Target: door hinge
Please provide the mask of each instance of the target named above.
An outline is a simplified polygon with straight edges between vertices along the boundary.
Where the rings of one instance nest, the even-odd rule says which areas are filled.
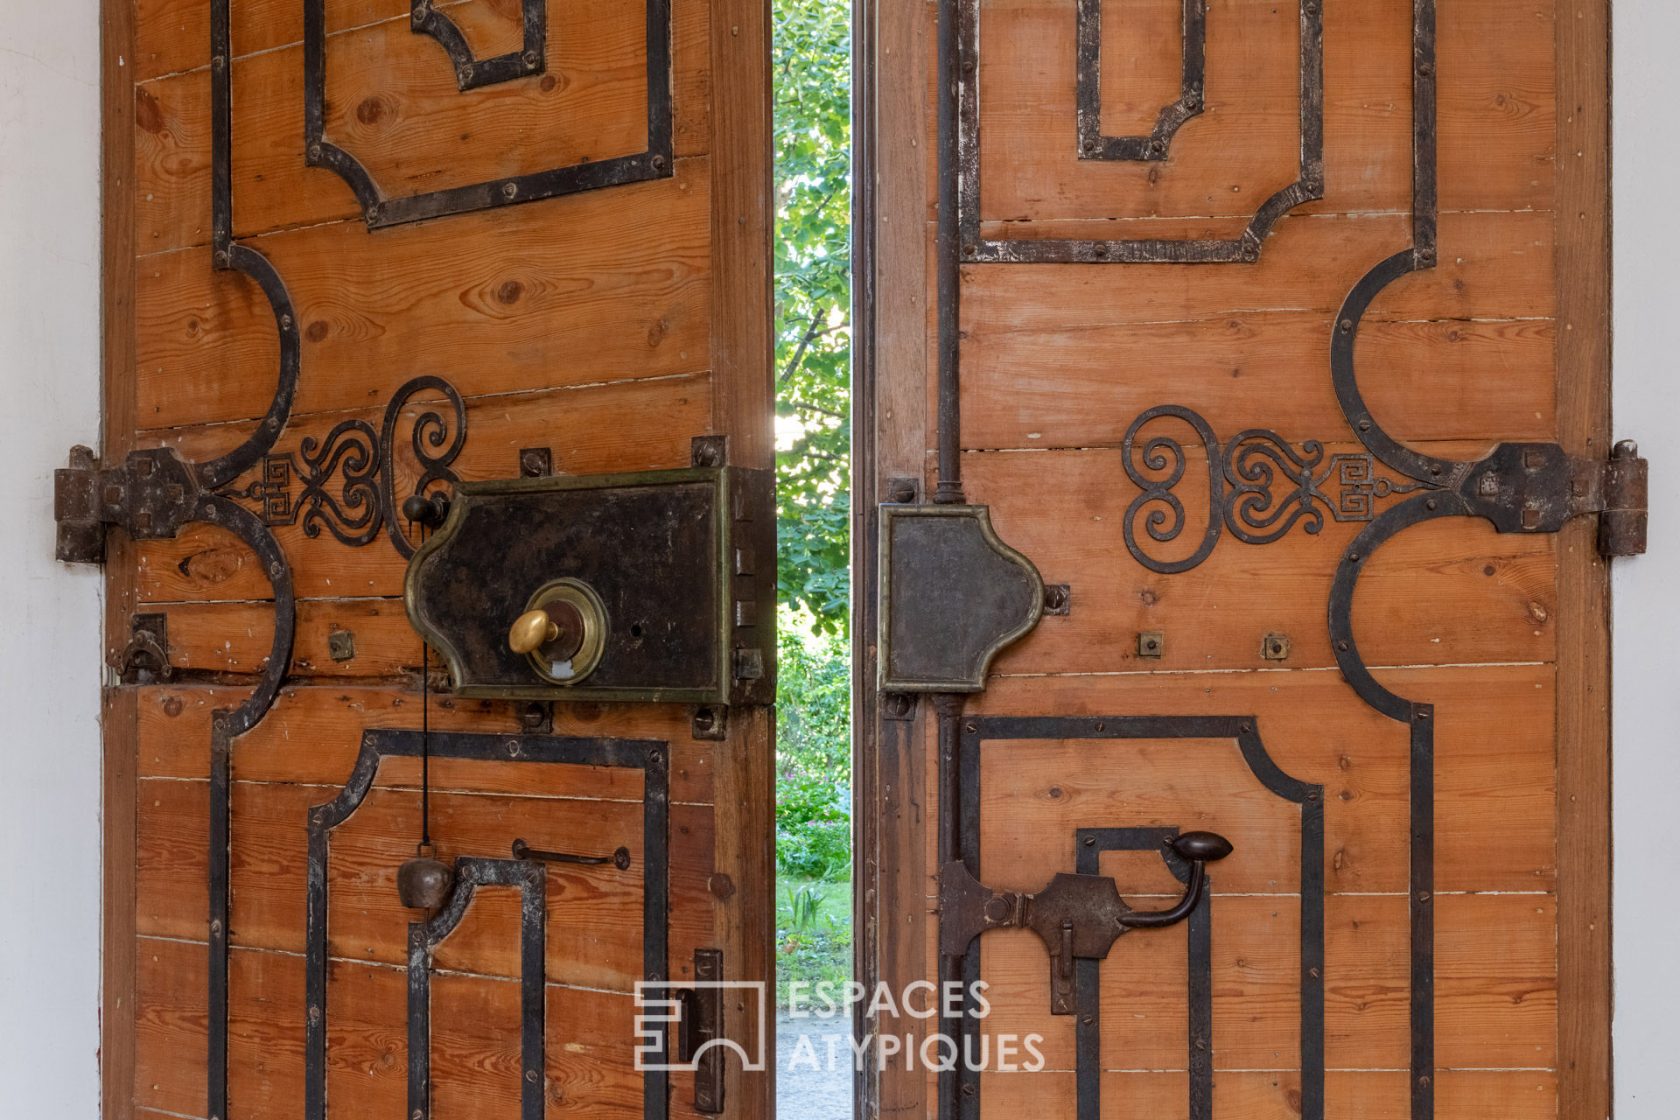
[[[1502,533],[1556,533],[1573,517],[1596,514],[1599,518],[1598,553],[1607,558],[1642,554],[1646,549],[1648,466],[1632,441],[1617,442],[1608,461],[1571,457],[1558,444],[1502,444],[1484,459],[1469,465],[1455,488],[1473,513],[1487,519]]]
[[[1610,459],[1603,466],[1601,478],[1601,502],[1599,511],[1598,550],[1606,558],[1644,554],[1647,548],[1649,463],[1639,455],[1635,441],[1623,440],[1615,445]]]
[[[163,448],[133,452],[120,467],[102,468],[89,447],[72,447],[67,467],[55,471],[55,518],[57,525],[56,557],[63,562],[103,563],[107,527],[117,525],[137,540],[173,538],[197,507],[201,488],[190,467],[173,449]]]

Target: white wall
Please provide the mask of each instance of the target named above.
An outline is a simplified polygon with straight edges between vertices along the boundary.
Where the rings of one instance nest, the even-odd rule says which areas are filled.
[[[1650,553],[1613,567],[1615,687],[1614,717],[1616,1050],[1617,1120],[1672,1120],[1680,1093],[1680,928],[1680,834],[1680,560],[1680,283],[1680,206],[1680,101],[1676,101],[1674,44],[1680,40],[1680,6],[1669,0],[1623,0],[1615,6],[1614,76],[1615,318],[1615,434],[1637,439],[1652,468]]]
[[[97,443],[99,431],[99,67],[98,0],[0,0],[0,402],[0,457],[8,474],[0,488],[0,900],[0,1117],[50,1116],[64,1120],[91,1120],[98,1115],[100,889],[99,574],[91,568],[72,570],[53,561],[52,472],[73,442]]]

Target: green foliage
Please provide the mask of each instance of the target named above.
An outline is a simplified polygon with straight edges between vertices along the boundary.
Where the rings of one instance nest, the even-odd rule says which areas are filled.
[[[826,900],[824,894],[812,884],[795,885],[789,884],[786,894],[786,902],[789,930],[795,934],[816,931]]]
[[[778,944],[777,975],[778,1005],[787,1006],[790,983],[796,981],[809,985],[825,982],[838,985],[850,978],[852,971],[852,932],[850,920],[850,884],[797,881],[785,886],[778,899],[777,918]]]
[[[779,589],[783,603],[807,612],[819,632],[844,632],[847,620],[850,498],[850,5],[836,0],[775,0],[775,156],[778,188],[776,242],[776,341],[778,420]]]
[[[848,878],[850,865],[850,660],[847,642],[839,633],[817,633],[808,616],[784,611],[780,622],[778,654],[777,821],[777,866],[784,876],[836,881]]]
[[[850,657],[848,648],[851,412],[850,387],[850,5],[842,0],[774,0],[775,159],[777,180],[775,274],[777,391],[778,581],[782,610],[778,653],[777,868],[787,887],[778,901],[778,993],[784,1002],[789,981],[842,982],[851,975],[850,855]]]

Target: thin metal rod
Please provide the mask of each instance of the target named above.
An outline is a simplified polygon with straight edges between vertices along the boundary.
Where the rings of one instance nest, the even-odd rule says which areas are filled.
[[[963,77],[958,13],[956,0],[941,0],[938,16],[938,206],[936,237],[938,317],[937,463],[938,475],[933,501],[942,504],[961,504],[964,500],[961,473],[960,372],[960,240],[958,176],[959,112]]]
[[[422,722],[420,746],[421,776],[421,846],[430,848],[431,843],[429,824],[429,798],[430,790],[429,771],[430,753],[429,730],[429,646],[423,635],[421,639],[422,660],[421,685],[422,707]],[[426,527],[422,524],[419,528],[422,544],[426,536]]]
[[[968,861],[962,845],[963,828],[961,766],[961,722],[965,699],[961,694],[936,694],[932,698],[937,720],[939,801],[938,808],[937,858],[940,869],[958,861]],[[944,1038],[966,1040],[965,1016],[950,1016],[947,993],[963,984],[967,956],[941,954],[939,961],[941,1032]],[[954,1063],[939,1070],[938,1120],[957,1120],[959,1113],[959,1077]],[[948,920],[942,912],[940,922]]]

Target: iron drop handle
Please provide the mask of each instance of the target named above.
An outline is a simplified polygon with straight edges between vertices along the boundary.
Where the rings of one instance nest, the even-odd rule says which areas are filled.
[[[1187,918],[1199,904],[1206,888],[1206,863],[1223,859],[1232,853],[1234,847],[1226,838],[1213,832],[1191,831],[1173,838],[1168,845],[1182,858],[1191,863],[1189,878],[1182,896],[1172,907],[1157,911],[1134,911],[1120,918],[1120,924],[1129,928],[1159,928],[1175,924]]]
[[[1234,850],[1228,839],[1211,832],[1188,832],[1172,838],[1165,844],[1191,866],[1183,896],[1169,908],[1152,911],[1134,909],[1119,893],[1114,879],[1101,875],[1060,873],[1037,892],[996,891],[978,881],[962,861],[947,862],[940,876],[940,949],[947,958],[965,956],[972,941],[987,930],[1012,927],[1035,931],[1050,954],[1051,1014],[1064,1015],[1074,1013],[1074,961],[1105,959],[1115,940],[1132,929],[1168,927],[1190,916],[1206,895],[1206,863],[1225,858]]]

